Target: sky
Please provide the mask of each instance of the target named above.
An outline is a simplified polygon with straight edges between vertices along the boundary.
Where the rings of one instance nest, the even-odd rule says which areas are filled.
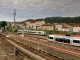
[[[16,22],[21,21],[23,21],[29,19],[33,19],[42,18],[56,16],[71,17],[80,16],[80,0],[0,0],[0,21],[14,22],[12,21],[14,21],[14,17],[13,12],[14,14],[14,8],[16,10],[16,14],[15,18]]]

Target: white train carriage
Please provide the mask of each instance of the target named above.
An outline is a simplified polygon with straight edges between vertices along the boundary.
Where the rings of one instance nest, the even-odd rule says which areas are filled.
[[[68,36],[63,36],[53,35],[49,35],[49,36],[48,40],[51,41],[61,43],[72,45],[76,46],[80,46],[80,38],[76,37]]]
[[[21,34],[23,32],[24,33],[28,33],[28,30],[18,30],[17,33]]]
[[[38,34],[37,31],[29,31],[28,34],[32,34],[33,35]]]
[[[27,33],[31,34],[36,35],[45,35],[47,34],[43,31],[30,31]]]
[[[72,41],[72,37],[68,36],[55,36],[55,42],[58,42],[66,44],[72,44],[70,42]]]

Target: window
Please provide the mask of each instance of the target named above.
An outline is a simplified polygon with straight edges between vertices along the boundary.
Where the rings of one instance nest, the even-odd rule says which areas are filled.
[[[56,38],[56,41],[61,42],[63,42],[63,39],[61,38]]]
[[[41,34],[41,32],[38,32],[38,34]]]
[[[64,39],[64,43],[70,43],[70,40],[68,39]]]
[[[53,39],[53,37],[48,37],[51,39]]]
[[[73,40],[74,43],[80,43],[80,41],[78,40]]]

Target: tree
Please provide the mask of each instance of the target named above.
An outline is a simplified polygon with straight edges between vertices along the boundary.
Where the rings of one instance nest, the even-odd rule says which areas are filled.
[[[5,26],[7,25],[7,22],[6,21],[1,21],[0,25],[2,29],[3,26],[4,28],[5,30]]]

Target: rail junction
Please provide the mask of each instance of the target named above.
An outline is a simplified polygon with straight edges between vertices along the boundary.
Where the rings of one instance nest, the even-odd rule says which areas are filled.
[[[7,33],[3,34],[3,32],[1,36],[2,41],[4,44],[5,46],[5,44],[9,46],[12,51],[14,52],[14,46],[16,49],[15,51],[19,51],[19,55],[16,57],[15,55],[15,58],[17,58],[17,60],[20,58],[23,59],[26,57],[29,59],[34,60],[79,60],[80,59],[79,55],[80,57],[80,52],[79,47],[75,47],[61,44],[54,43],[52,42],[48,42],[46,38],[45,40],[46,37],[40,36],[42,37],[38,36],[32,35],[34,36],[30,35],[25,36],[27,35],[24,36],[26,37],[21,37],[20,35],[11,33],[8,35],[5,34]],[[28,51],[26,50],[30,51],[31,54],[31,55],[28,53],[25,53],[25,50]],[[38,58],[39,56],[40,58],[39,59],[34,56],[36,54]],[[31,56],[33,53],[34,55],[32,56]],[[6,37],[7,35],[9,37]]]
[[[18,40],[16,40],[11,37],[7,36],[7,39],[6,36],[7,35],[3,34],[1,36],[2,41],[4,44],[5,45],[9,46],[9,47],[14,53],[14,49],[15,47],[15,52],[18,51],[19,52],[19,56],[18,56],[17,60],[19,59],[20,60],[19,58],[20,56],[21,60],[22,60],[23,57],[24,60],[24,56],[31,60],[57,60],[61,58],[58,58],[58,57],[48,53],[39,49],[40,50],[36,50],[38,49],[28,44],[24,44]],[[16,55],[15,58],[16,60]],[[18,55],[18,54],[17,53],[17,55]]]

